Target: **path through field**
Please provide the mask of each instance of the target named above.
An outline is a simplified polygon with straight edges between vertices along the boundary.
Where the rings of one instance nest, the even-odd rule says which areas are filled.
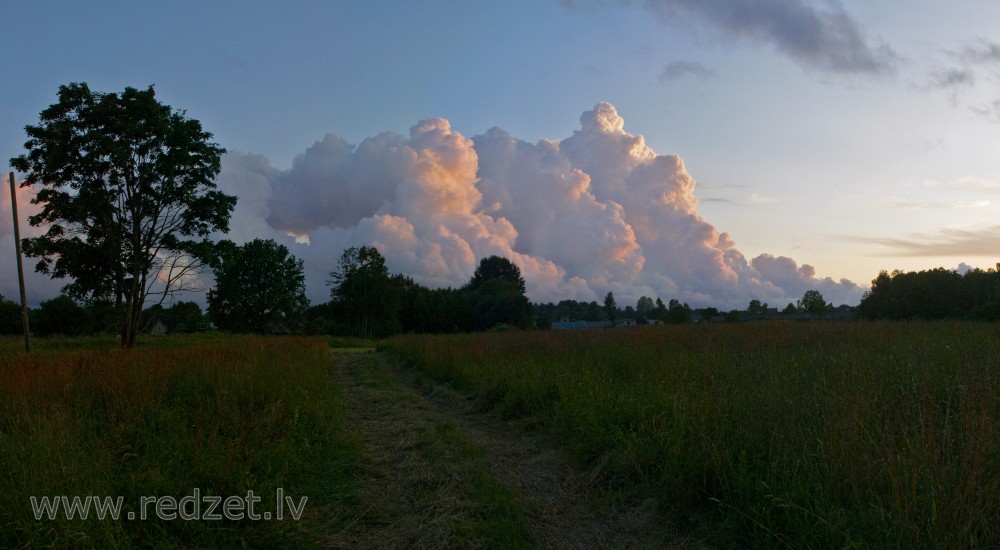
[[[686,546],[685,541],[662,535],[669,532],[652,502],[610,503],[620,499],[601,498],[591,473],[574,469],[559,457],[553,444],[521,427],[475,410],[473,402],[457,392],[441,385],[418,384],[414,374],[383,353],[333,353],[335,379],[348,395],[349,420],[365,444],[366,463],[363,478],[361,510],[343,531],[330,536],[330,547],[425,548],[460,547],[642,548]]]

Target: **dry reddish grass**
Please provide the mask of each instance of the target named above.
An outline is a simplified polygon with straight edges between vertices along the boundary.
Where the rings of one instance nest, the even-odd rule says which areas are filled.
[[[161,543],[183,546],[219,546],[317,540],[338,501],[337,491],[349,497],[352,465],[357,449],[344,432],[342,403],[330,377],[323,338],[286,338],[200,336],[157,340],[132,350],[121,350],[99,339],[36,341],[37,353],[27,357],[8,342],[0,342],[0,547],[65,546],[115,547]],[[67,495],[123,496],[133,511],[141,496],[188,496],[195,488],[218,495],[272,494],[278,486],[295,495],[311,496],[303,522],[123,521],[34,521],[28,496]]]

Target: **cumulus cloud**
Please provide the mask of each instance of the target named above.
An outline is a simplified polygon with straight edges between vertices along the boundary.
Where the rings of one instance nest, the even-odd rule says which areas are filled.
[[[718,231],[697,213],[696,184],[679,157],[654,153],[642,136],[627,133],[624,121],[611,104],[601,103],[581,116],[581,128],[565,139],[527,143],[496,127],[471,139],[453,130],[446,119],[427,119],[413,126],[408,135],[387,132],[352,145],[329,133],[295,159],[290,170],[275,170],[262,156],[237,153],[227,155],[219,181],[222,189],[240,196],[230,237],[238,241],[261,236],[278,239],[305,260],[311,299],[326,300],[325,282],[343,248],[372,243],[386,256],[389,267],[433,288],[465,284],[481,258],[493,254],[505,255],[521,267],[532,300],[595,300],[611,289],[622,303],[631,303],[643,295],[677,298],[697,306],[743,307],[753,297],[774,303],[797,300],[807,288],[816,288],[837,302],[856,303],[862,290],[851,282],[817,278],[809,266],[794,266],[795,278],[773,269],[761,271],[748,262],[727,234]],[[295,236],[308,239],[308,244],[295,244]]]
[[[533,301],[598,300],[611,289],[622,304],[634,303],[642,295],[676,298],[695,306],[744,307],[753,298],[777,305],[799,299],[806,289],[818,289],[834,303],[857,303],[863,290],[849,281],[817,277],[812,267],[787,258],[762,255],[748,262],[728,234],[719,231],[697,212],[696,183],[679,157],[654,153],[642,136],[626,132],[624,120],[610,103],[601,103],[581,116],[579,129],[566,139],[525,142],[497,127],[471,138],[453,130],[446,119],[426,119],[414,125],[406,136],[388,131],[353,145],[329,133],[297,157],[289,169],[276,169],[261,155],[238,152],[227,153],[217,180],[221,190],[240,197],[226,237],[240,243],[257,238],[276,239],[305,261],[308,296],[314,303],[329,300],[326,282],[344,248],[374,244],[386,258],[389,269],[432,287],[459,286],[468,281],[480,259],[493,254],[506,256],[521,268]]]
[[[540,296],[554,294],[587,300],[597,297],[581,278],[571,276],[545,255],[533,255],[514,247],[520,234],[510,220],[486,208],[478,182],[479,158],[472,140],[452,130],[447,119],[425,119],[413,127],[407,137],[389,131],[352,146],[330,134],[296,158],[291,169],[277,172],[262,157],[240,154],[226,156],[220,187],[242,197],[233,219],[234,240],[246,240],[262,234],[286,243],[308,264],[307,281],[313,301],[325,299],[324,283],[344,248],[372,243],[386,256],[390,269],[410,275],[418,282],[436,287],[461,285],[470,278],[480,258],[492,254],[503,255],[518,263],[527,278],[529,291]],[[288,235],[308,236],[308,245],[296,245]],[[244,207],[243,194],[248,193],[252,198]]]
[[[829,277],[817,278],[813,267],[806,264],[799,267],[793,259],[782,256],[776,257],[769,254],[762,254],[752,260],[751,264],[754,269],[758,271],[765,280],[783,289],[787,297],[796,296],[800,297],[808,290],[819,290],[828,302],[839,304],[851,304],[856,302],[858,298],[858,285],[846,279],[835,280]]]
[[[811,2],[804,0],[645,0],[645,7],[665,22],[670,23],[686,17],[693,17],[714,27],[726,34],[769,44],[805,68],[839,73],[880,74],[892,72],[898,57],[888,45],[871,40],[853,17],[836,1]]]

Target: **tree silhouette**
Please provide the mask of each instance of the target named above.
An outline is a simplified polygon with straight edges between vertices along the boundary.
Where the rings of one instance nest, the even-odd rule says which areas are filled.
[[[27,126],[26,154],[10,159],[13,167],[28,174],[22,186],[40,186],[33,203],[41,205],[41,212],[29,218],[31,226],[48,228],[44,235],[23,240],[26,256],[40,258],[35,270],[52,277],[73,279],[62,290],[79,301],[112,301],[120,313],[122,346],[133,346],[138,332],[140,315],[147,297],[159,295],[159,301],[186,286],[212,249],[206,238],[214,231],[228,231],[228,221],[237,199],[216,190],[213,179],[220,169],[220,156],[226,151],[211,141],[212,135],[204,131],[198,121],[157,101],[152,87],[142,91],[128,87],[121,94],[92,92],[86,84],[71,84],[59,87],[58,101],[41,112],[38,126]]]
[[[604,309],[606,318],[611,325],[614,326],[618,310],[614,295],[612,291],[609,291],[605,297],[604,302]]]
[[[217,327],[236,332],[251,332],[260,333],[297,331],[303,323],[308,301],[305,296],[305,286],[302,261],[291,254],[288,249],[272,240],[256,239],[239,247],[230,241],[219,242],[220,252],[214,266],[216,285],[208,294],[208,314]]]
[[[499,325],[508,325],[527,329],[531,319],[531,306],[526,296],[526,285],[518,266],[506,258],[500,256],[492,255],[481,260],[465,289],[469,294],[474,330],[484,330],[493,328]]]
[[[799,309],[811,314],[820,315],[826,312],[827,306],[824,298],[820,292],[816,290],[807,290],[799,302]]]
[[[466,287],[472,290],[475,290],[488,281],[494,279],[504,280],[514,284],[518,293],[526,294],[526,286],[519,267],[506,258],[497,255],[493,255],[482,259],[476,269],[472,278]]]
[[[399,326],[398,316],[399,298],[396,285],[392,284],[384,258],[374,246],[363,246],[350,248],[344,251],[338,263],[338,269],[330,274],[331,297],[339,315],[346,319],[352,333],[363,338],[371,338],[388,335],[397,331]]]

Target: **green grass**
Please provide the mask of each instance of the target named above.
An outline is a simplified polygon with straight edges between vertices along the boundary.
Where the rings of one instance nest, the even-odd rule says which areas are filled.
[[[337,350],[339,349],[364,350],[373,349],[377,346],[376,345],[375,341],[356,337],[340,336],[332,336],[327,338],[331,349]]]
[[[528,520],[529,508],[512,489],[494,475],[486,452],[475,443],[458,423],[437,413],[419,394],[379,367],[376,357],[360,359],[358,379],[368,390],[368,395],[377,400],[380,414],[402,424],[412,441],[412,449],[401,455],[391,455],[390,460],[399,461],[388,466],[408,477],[409,492],[420,486],[421,490],[405,498],[414,500],[407,509],[390,512],[379,508],[393,508],[398,504],[381,502],[387,497],[383,494],[371,494],[369,500],[377,508],[365,520],[373,525],[394,524],[397,537],[389,546],[403,545],[509,549],[534,547]],[[441,523],[441,534],[431,535],[424,522]]]
[[[657,499],[711,545],[763,547],[988,547],[1000,544],[1000,437],[997,426],[1000,415],[1000,333],[995,325],[958,323],[758,323],[734,325],[693,325],[593,331],[397,337],[383,345],[405,357],[428,376],[457,385],[508,416],[532,419],[562,441],[568,454],[589,467],[601,466],[603,484],[610,488],[629,488]]]
[[[267,546],[295,544],[314,547],[358,507],[355,483],[360,446],[345,424],[344,398],[330,380],[326,341],[320,338],[264,338],[210,334],[144,339],[134,351],[117,350],[115,339],[37,339],[31,357],[18,350],[20,339],[0,340],[0,547],[122,547],[160,545],[170,547]],[[184,521],[34,520],[29,496],[124,496],[124,510],[138,513],[142,496],[189,496],[197,487],[203,495],[245,495],[249,489],[264,499],[256,511],[274,511],[274,493],[279,486],[292,498],[309,497],[301,521]]]

